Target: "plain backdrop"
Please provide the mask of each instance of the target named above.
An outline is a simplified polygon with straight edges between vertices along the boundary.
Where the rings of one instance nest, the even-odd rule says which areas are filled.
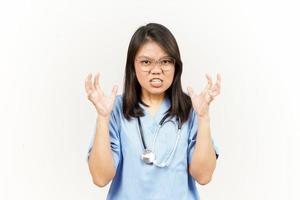
[[[88,73],[100,72],[100,83],[108,95],[114,83],[119,85],[118,95],[122,93],[122,88],[127,49],[131,36],[137,28],[150,22],[161,23],[170,29],[178,42],[183,62],[182,84],[185,91],[189,84],[199,93],[206,84],[205,73],[209,73],[216,81],[216,72],[222,75],[221,93],[213,102],[210,109],[212,134],[219,146],[221,152],[212,181],[206,186],[197,185],[202,200],[300,200],[299,190],[299,141],[300,137],[299,116],[299,72],[300,18],[298,1],[288,0],[282,1],[273,0],[157,1],[145,1],[141,0],[129,1],[12,0],[0,2],[0,80],[1,104],[0,154],[1,158],[0,173],[0,199],[7,200],[25,199],[30,200],[68,200],[105,199],[109,186],[99,188],[93,184],[85,158],[89,140],[93,133],[96,116],[96,110],[86,97],[84,86],[84,80]]]

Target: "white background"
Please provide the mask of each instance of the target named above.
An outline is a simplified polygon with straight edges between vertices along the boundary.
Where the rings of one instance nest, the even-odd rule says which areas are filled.
[[[220,147],[221,153],[213,179],[207,186],[197,185],[203,200],[299,200],[300,196],[298,192],[300,176],[298,171],[300,166],[299,157],[299,99],[299,34],[299,6],[296,1],[257,0],[197,1],[117,1],[17,0],[0,2],[0,43],[1,129],[0,148],[1,152],[0,179],[0,199],[7,200],[17,199],[36,200],[62,200],[105,199],[109,186],[99,188],[93,185],[86,161],[87,146],[93,130],[97,112],[85,96],[84,79],[88,73],[101,72],[100,82],[107,93],[111,92],[112,84],[118,84],[121,94],[127,49],[131,36],[138,27],[149,22],[161,23],[170,29],[176,38],[180,48],[183,62],[182,82],[185,90],[191,84],[198,93],[206,85],[204,73],[211,73],[215,82],[217,71],[222,75],[222,83],[221,93],[211,105],[211,127],[213,136]]]

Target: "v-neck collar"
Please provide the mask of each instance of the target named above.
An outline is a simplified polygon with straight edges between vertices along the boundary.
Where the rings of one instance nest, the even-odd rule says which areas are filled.
[[[169,97],[166,96],[161,103],[158,110],[157,111],[153,117],[151,115],[148,111],[147,108],[149,108],[145,106],[141,103],[139,103],[142,108],[143,108],[145,115],[144,117],[148,120],[152,122],[156,122],[154,123],[159,124],[160,120],[162,119],[165,114],[165,112],[169,109],[170,105],[170,101]]]

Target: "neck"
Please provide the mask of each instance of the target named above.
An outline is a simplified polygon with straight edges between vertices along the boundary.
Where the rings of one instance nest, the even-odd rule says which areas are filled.
[[[161,103],[164,99],[165,95],[164,93],[160,94],[152,94],[144,92],[142,95],[141,100],[142,98],[142,101],[148,105],[153,106],[160,105]]]

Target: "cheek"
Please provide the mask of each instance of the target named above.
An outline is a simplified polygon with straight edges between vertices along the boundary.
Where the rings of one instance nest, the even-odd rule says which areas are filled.
[[[142,87],[145,87],[147,82],[147,80],[144,75],[140,72],[136,70],[136,76],[138,81]]]
[[[168,86],[170,86],[172,84],[174,77],[174,73],[173,73],[169,75],[165,80]]]

